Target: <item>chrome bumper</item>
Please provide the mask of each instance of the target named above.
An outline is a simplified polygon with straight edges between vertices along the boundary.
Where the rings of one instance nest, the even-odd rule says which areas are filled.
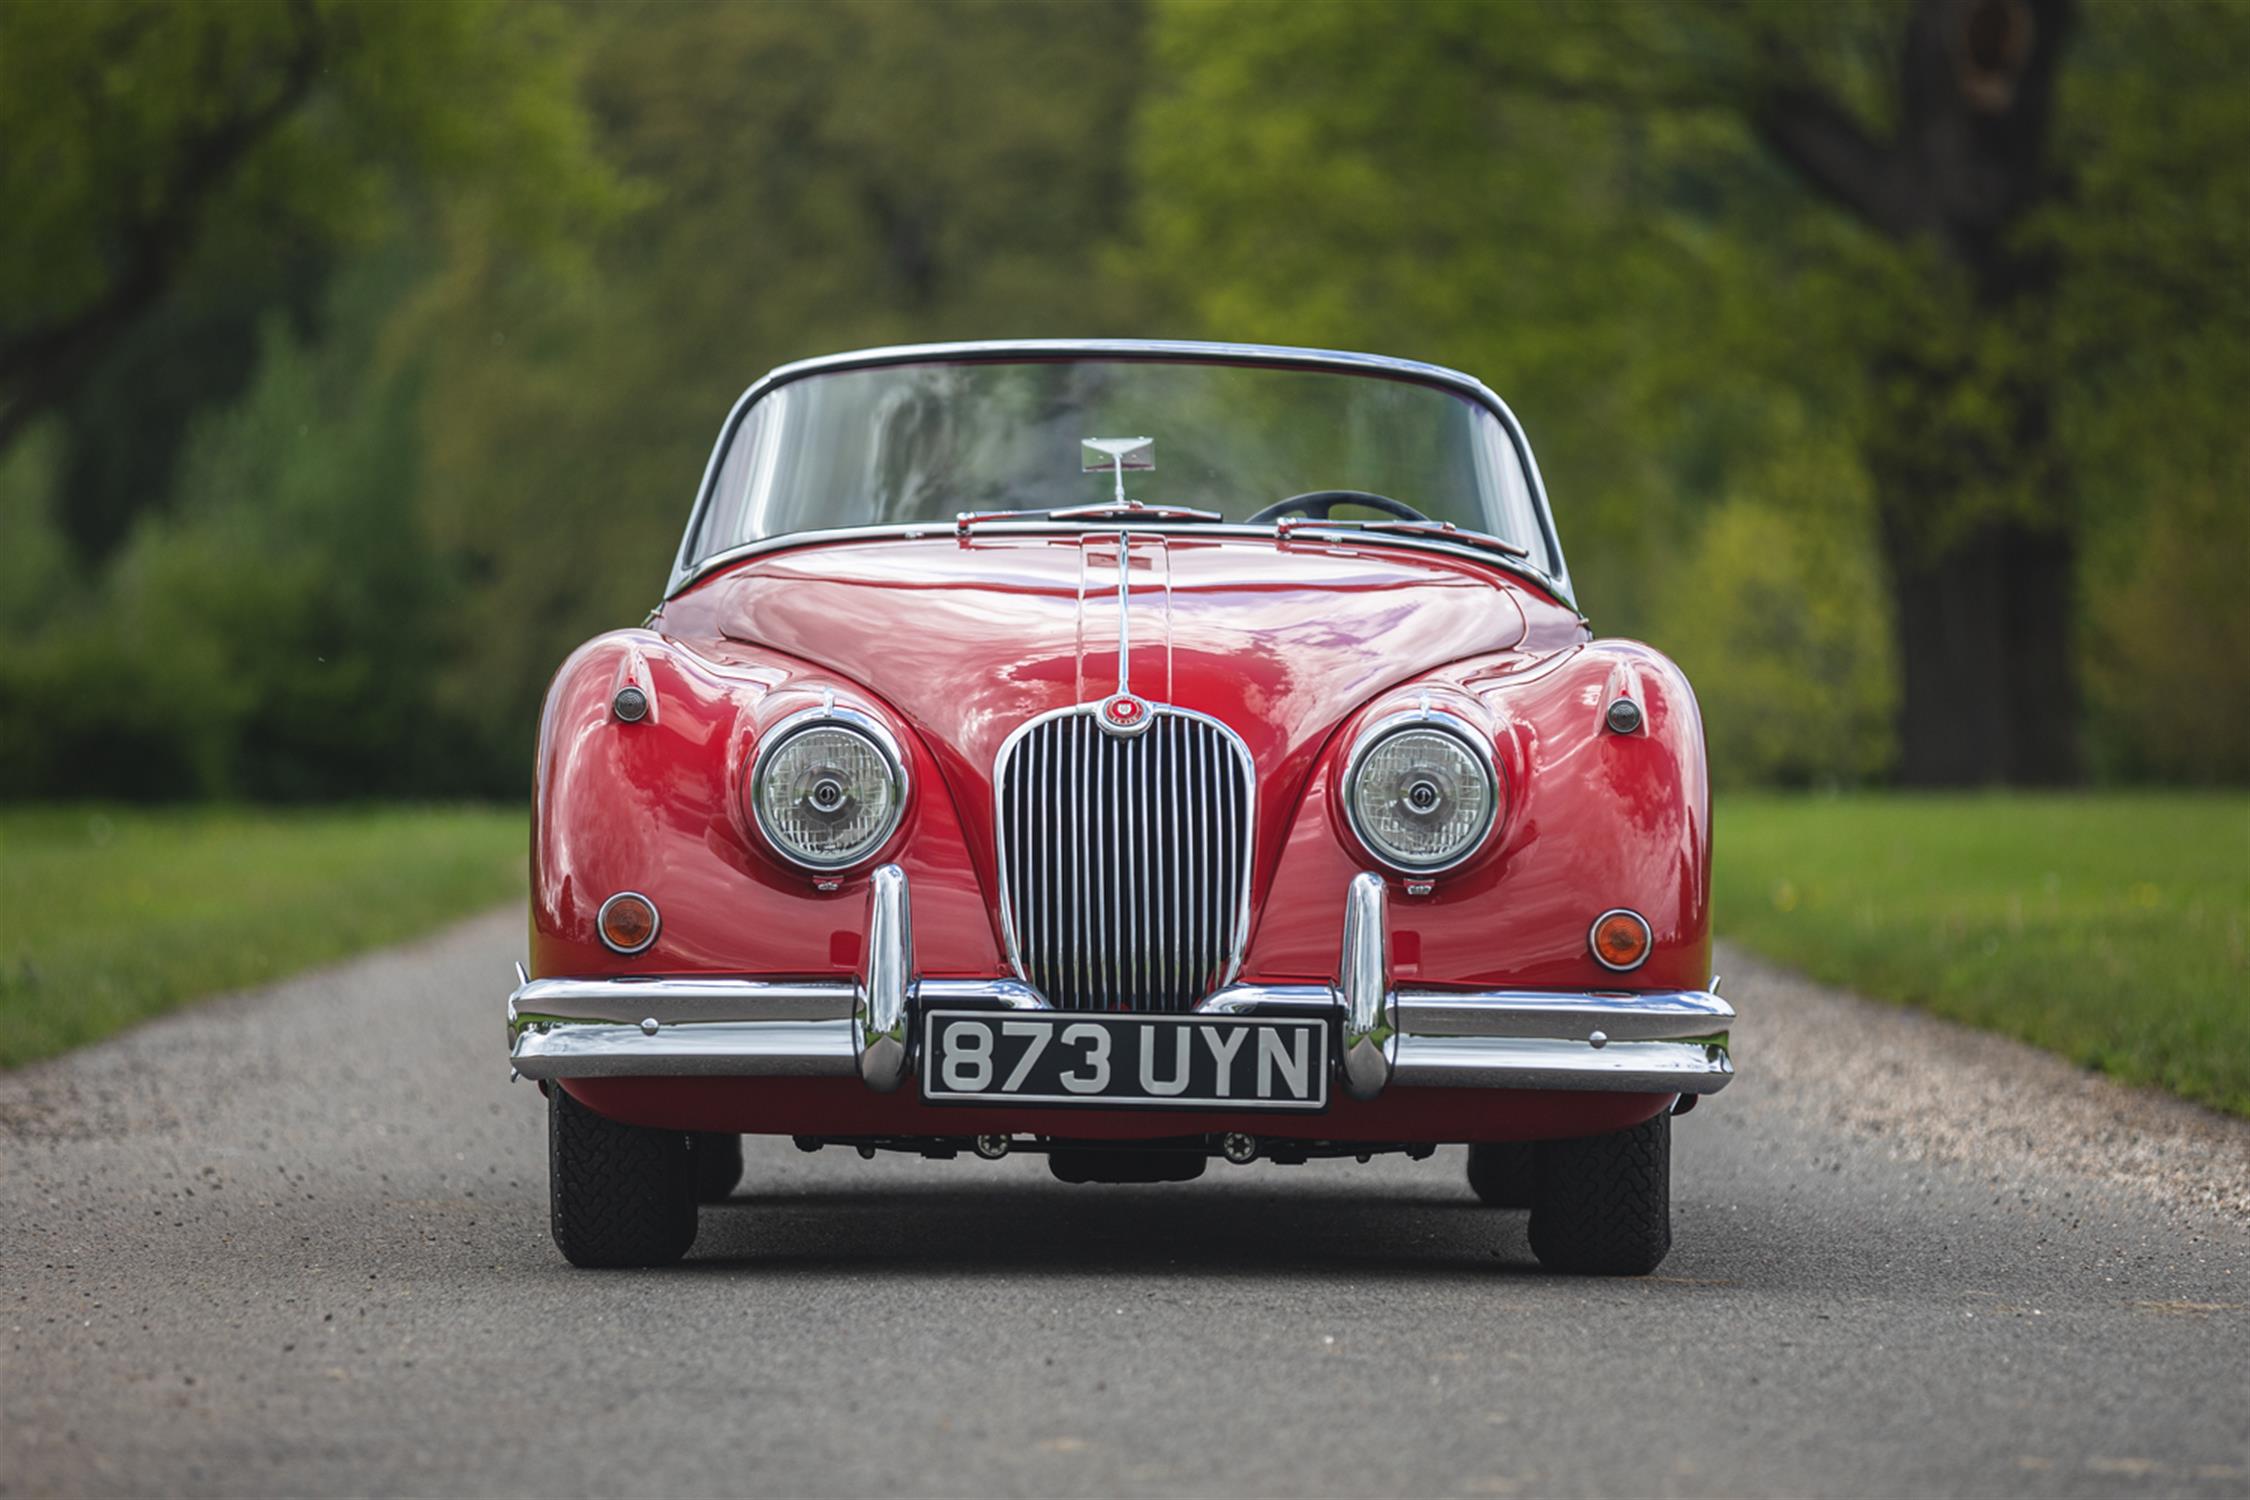
[[[850,980],[616,977],[520,980],[506,1007],[512,1063],[527,1078],[681,1075],[859,1077],[874,1092],[894,1091],[910,1073],[914,1014],[923,1006],[1048,1009],[1040,992],[1016,980],[916,978],[906,879],[897,866],[883,866],[870,878],[865,953],[859,974]],[[1348,887],[1337,981],[1327,985],[1232,984],[1201,1002],[1202,1013],[1334,1014],[1340,1022],[1339,1081],[1353,1097],[1372,1100],[1390,1087],[1462,1087],[1702,1094],[1718,1091],[1733,1077],[1727,1046],[1732,1007],[1710,992],[1442,991],[1391,986],[1383,880],[1363,872]]]

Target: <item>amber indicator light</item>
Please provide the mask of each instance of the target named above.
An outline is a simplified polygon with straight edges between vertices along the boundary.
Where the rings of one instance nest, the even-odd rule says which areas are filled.
[[[1596,957],[1607,967],[1616,970],[1627,970],[1638,966],[1648,955],[1651,945],[1650,929],[1644,919],[1631,911],[1617,910],[1603,914],[1592,927],[1591,940]]]
[[[613,896],[605,902],[598,916],[599,933],[604,944],[617,952],[629,954],[643,950],[653,942],[658,930],[658,913],[648,898],[637,893],[625,892]]]

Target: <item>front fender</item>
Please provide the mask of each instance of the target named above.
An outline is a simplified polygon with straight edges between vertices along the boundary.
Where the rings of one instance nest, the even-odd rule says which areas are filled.
[[[885,859],[899,863],[913,885],[920,966],[931,975],[988,975],[1002,970],[998,938],[946,784],[920,737],[891,713],[913,788],[901,833],[882,854],[823,890],[812,874],[776,860],[743,815],[738,792],[761,727],[797,698],[813,702],[824,687],[869,696],[831,674],[779,654],[740,646],[720,655],[694,650],[649,630],[623,630],[596,637],[567,659],[551,685],[542,715],[536,765],[531,860],[531,966],[535,977],[622,974],[750,973],[807,977],[849,977],[860,963],[870,871]],[[602,901],[622,889],[648,895],[661,913],[661,928],[651,948],[628,958],[603,947],[593,925]],[[652,709],[637,723],[619,719],[610,705],[628,680],[648,694]]]
[[[1454,664],[1427,679],[1434,691],[1471,696],[1487,715],[1508,799],[1485,854],[1416,896],[1391,876],[1391,949],[1396,979],[1417,984],[1570,989],[1701,989],[1710,976],[1710,799],[1702,726],[1693,692],[1679,668],[1647,645],[1613,639],[1531,658],[1506,654]],[[1354,725],[1329,746],[1301,799],[1249,949],[1245,974],[1275,981],[1326,978],[1335,961],[1337,909],[1348,880],[1372,864],[1341,824],[1336,787]],[[1588,929],[1600,913],[1622,905],[1647,917],[1655,940],[1650,958],[1629,974],[1614,974],[1593,959]],[[1644,723],[1630,735],[1605,728],[1602,710],[1621,691],[1640,702]]]

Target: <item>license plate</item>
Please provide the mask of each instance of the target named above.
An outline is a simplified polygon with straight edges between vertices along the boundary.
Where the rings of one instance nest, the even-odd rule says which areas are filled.
[[[924,1014],[921,1071],[923,1097],[930,1102],[1311,1111],[1327,1107],[1329,1027],[1317,1019],[1210,1016],[1120,1016],[1065,1013],[933,1010]]]

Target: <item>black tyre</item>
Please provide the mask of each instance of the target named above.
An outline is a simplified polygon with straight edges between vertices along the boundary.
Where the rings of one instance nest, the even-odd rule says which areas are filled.
[[[558,1085],[549,1089],[551,1226],[557,1247],[573,1265],[586,1268],[655,1266],[677,1262],[696,1237],[695,1162],[686,1133],[633,1127],[608,1120],[575,1101]]]
[[[1534,1200],[1535,1152],[1533,1143],[1523,1142],[1472,1143],[1468,1149],[1467,1181],[1477,1198],[1487,1206],[1511,1209],[1531,1208]]]
[[[1666,1111],[1629,1130],[1583,1139],[1537,1143],[1529,1241],[1540,1262],[1550,1270],[1587,1275],[1646,1275],[1662,1262],[1670,1248],[1669,1181],[1670,1114]]]
[[[690,1147],[694,1162],[695,1196],[699,1203],[723,1203],[732,1196],[744,1174],[744,1154],[742,1137],[736,1134],[700,1133],[690,1136]]]

